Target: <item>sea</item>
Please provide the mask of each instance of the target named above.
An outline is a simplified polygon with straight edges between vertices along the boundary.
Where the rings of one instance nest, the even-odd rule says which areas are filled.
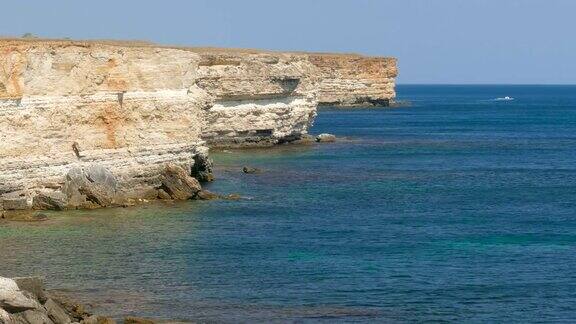
[[[339,141],[306,145],[286,145],[263,149],[213,151],[216,181],[206,186],[213,192],[242,195],[239,201],[228,200],[151,203],[139,207],[51,213],[49,221],[34,223],[0,222],[0,277],[43,275],[48,287],[72,295],[97,312],[119,318],[133,316],[215,323],[288,322],[349,322],[394,323],[435,322],[481,323],[576,322],[576,86],[426,85],[398,85],[399,108],[321,108],[310,133],[334,133]],[[255,174],[242,173],[244,165],[261,169]]]

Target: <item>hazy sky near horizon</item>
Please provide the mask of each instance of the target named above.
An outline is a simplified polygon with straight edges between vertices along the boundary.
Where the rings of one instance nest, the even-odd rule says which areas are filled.
[[[0,23],[0,34],[4,36],[19,36],[29,32],[41,37],[54,38],[70,37],[76,39],[130,39],[147,40],[163,44],[198,46],[212,46],[331,52],[353,52],[371,55],[393,56],[398,58],[400,70],[399,83],[453,83],[576,84],[576,43],[574,35],[576,28],[576,0],[345,0],[197,0],[193,1],[175,0],[152,1],[120,0],[81,1],[73,0],[20,0],[3,2]]]

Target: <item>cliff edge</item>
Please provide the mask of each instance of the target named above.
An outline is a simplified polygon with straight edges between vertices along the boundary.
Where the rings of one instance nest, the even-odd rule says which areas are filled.
[[[306,134],[314,119],[318,104],[341,105],[387,105],[394,96],[395,59],[346,55],[271,52],[251,50],[170,47],[136,42],[0,39],[0,210],[90,208],[125,204],[142,199],[182,199],[195,197],[201,187],[195,182],[210,180],[211,167],[207,147],[268,145],[295,140]]]

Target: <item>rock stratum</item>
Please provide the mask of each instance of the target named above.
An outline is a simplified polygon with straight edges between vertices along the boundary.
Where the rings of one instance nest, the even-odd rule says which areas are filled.
[[[388,105],[394,97],[394,79],[397,72],[395,59],[342,54],[286,53],[249,50],[168,47],[136,42],[0,39],[0,210],[88,208],[121,205],[143,199],[183,199],[197,197],[200,190],[199,182],[212,179],[207,147],[269,145],[297,140],[306,134],[315,117],[317,105]]]

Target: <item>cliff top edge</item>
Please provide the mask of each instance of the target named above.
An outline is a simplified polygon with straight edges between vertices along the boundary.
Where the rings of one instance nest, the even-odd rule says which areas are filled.
[[[36,38],[24,38],[0,37],[0,47],[13,46],[28,45],[32,46],[36,45],[57,46],[76,46],[85,47],[104,46],[121,47],[144,48],[155,48],[184,50],[199,53],[228,53],[232,54],[236,53],[247,54],[294,54],[343,57],[356,57],[371,58],[391,60],[397,60],[393,57],[364,55],[356,53],[342,53],[320,52],[294,51],[284,51],[242,48],[201,47],[168,45],[162,45],[147,41],[135,40],[108,40],[104,39],[84,40],[60,39]]]

